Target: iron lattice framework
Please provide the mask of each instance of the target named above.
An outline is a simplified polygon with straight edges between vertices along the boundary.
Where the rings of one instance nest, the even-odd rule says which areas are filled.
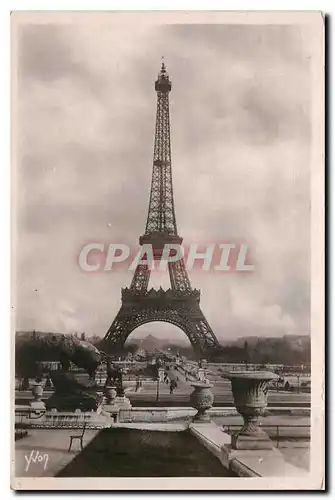
[[[155,321],[164,321],[175,325],[183,330],[188,337],[197,355],[209,357],[221,347],[200,308],[200,291],[192,289],[183,258],[175,262],[168,262],[168,266],[171,288],[165,291],[161,288],[157,290],[148,290],[150,275],[150,263],[139,263],[136,269],[130,287],[122,290],[122,305],[116,317],[105,336],[105,340],[109,350],[120,350],[131,332],[140,325]],[[153,251],[154,259],[159,261],[165,244],[173,244],[178,246],[182,243],[182,239],[178,234],[175,214],[172,181],[169,108],[169,93],[171,89],[171,82],[163,63],[154,87],[157,93],[157,107],[153,165],[150,199],[145,234],[140,237],[140,245],[151,244]]]
[[[167,75],[164,64],[155,86],[157,93],[157,107],[155,137],[152,179],[148,215],[145,234],[159,233],[177,235],[177,230],[173,196],[171,158],[170,131],[169,106],[169,92],[171,88],[171,84]]]

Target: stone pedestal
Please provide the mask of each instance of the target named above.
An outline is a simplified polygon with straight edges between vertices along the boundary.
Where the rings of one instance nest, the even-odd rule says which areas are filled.
[[[231,441],[231,445],[233,449],[240,450],[266,450],[273,449],[274,447],[273,443],[266,433],[262,435],[255,435],[255,436],[236,433],[232,436]]]
[[[87,380],[80,383],[77,379],[77,374],[67,371],[60,371],[51,373],[52,382],[54,386],[54,391],[46,402],[47,409],[56,408],[58,411],[73,412],[77,409],[81,409],[83,411],[96,411],[102,402],[102,397],[96,388],[86,386]]]
[[[113,404],[119,408],[122,409],[131,409],[132,407],[130,400],[125,395],[123,396],[115,396],[117,397],[113,400]]]
[[[191,405],[198,411],[194,418],[193,417],[193,422],[203,422],[207,423],[211,420],[207,412],[212,406],[214,401],[214,397],[211,391],[212,384],[209,384],[200,382],[196,382],[191,384],[195,391],[191,394],[190,399]]]
[[[131,410],[132,406],[130,400],[124,395],[122,396],[116,396],[112,398],[106,398],[105,402],[103,405],[103,412],[108,413],[112,418],[113,416],[115,422],[121,422],[129,420],[129,414]],[[108,392],[111,393],[111,391]]]
[[[120,408],[113,404],[104,404],[102,410],[103,414],[108,414],[109,416],[113,418],[114,422],[119,422],[120,420]]]
[[[125,396],[121,396],[123,397],[116,397],[114,401],[115,406],[118,408],[118,420],[121,422],[131,422],[131,412],[132,406],[130,400]]]
[[[45,410],[46,408],[46,406],[44,402],[42,401],[31,401],[29,405],[32,410],[37,411]]]
[[[269,381],[277,379],[277,375],[271,372],[263,371],[255,372],[245,371],[227,373],[225,377],[231,380],[234,402],[237,410],[242,416],[244,420],[244,424],[241,429],[232,436],[232,448],[240,450],[273,449],[272,442],[264,430],[259,427],[259,417],[263,415],[267,405],[268,385]]]

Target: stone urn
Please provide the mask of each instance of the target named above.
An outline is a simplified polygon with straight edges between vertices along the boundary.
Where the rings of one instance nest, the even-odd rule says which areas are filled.
[[[45,404],[42,400],[43,391],[43,387],[39,384],[37,384],[32,387],[32,394],[34,398],[29,404],[30,404],[31,409],[38,411],[41,410],[45,410]]]
[[[116,388],[113,386],[106,386],[104,390],[104,395],[106,399],[106,403],[108,404],[112,404],[113,400],[116,398],[117,394]]]
[[[196,382],[190,385],[194,387],[194,391],[191,393],[190,398],[191,405],[197,410],[197,413],[193,419],[194,422],[209,422],[210,418],[207,412],[212,406],[214,401],[214,397],[211,391],[212,385],[207,383],[201,382]]]
[[[41,402],[42,397],[43,393],[43,387],[39,384],[37,384],[32,387],[32,392],[34,399],[34,401],[39,402]]]
[[[239,449],[255,449],[264,448],[264,442],[268,442],[266,448],[272,447],[271,441],[259,425],[260,416],[262,416],[267,406],[268,390],[268,383],[279,378],[277,374],[267,371],[236,371],[225,375],[225,377],[231,380],[232,391],[235,406],[238,411],[243,416],[244,424],[240,430],[232,436],[232,447]]]

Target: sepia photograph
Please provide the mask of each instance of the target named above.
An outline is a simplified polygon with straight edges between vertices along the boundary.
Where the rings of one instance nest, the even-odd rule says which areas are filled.
[[[324,18],[320,12],[35,12],[11,13],[11,227],[12,452],[11,487],[16,490],[145,490],[324,489]]]

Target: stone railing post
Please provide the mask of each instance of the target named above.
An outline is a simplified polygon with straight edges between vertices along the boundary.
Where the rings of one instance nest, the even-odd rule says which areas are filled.
[[[158,374],[159,382],[164,382],[164,368],[158,368]]]

